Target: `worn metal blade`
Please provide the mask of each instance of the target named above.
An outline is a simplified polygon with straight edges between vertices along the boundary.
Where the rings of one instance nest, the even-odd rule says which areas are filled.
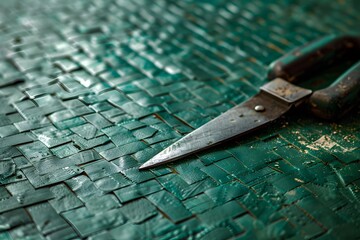
[[[270,96],[266,92],[261,92],[242,104],[238,105],[185,136],[181,139],[162,151],[151,159],[142,165],[139,169],[145,169],[180,159],[181,158],[223,142],[230,139],[247,133],[265,125],[278,118],[289,110],[291,106]],[[258,111],[254,110],[256,106],[263,106],[257,108]]]

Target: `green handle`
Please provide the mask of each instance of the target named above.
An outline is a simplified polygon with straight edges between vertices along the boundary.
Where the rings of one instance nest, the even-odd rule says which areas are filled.
[[[357,57],[360,51],[360,38],[352,36],[340,36],[332,34],[309,43],[301,47],[297,48],[270,64],[268,74],[268,79],[272,79],[279,77],[291,82],[298,80],[302,76],[313,72],[331,64],[336,60],[353,57]]]
[[[312,112],[316,115],[322,118],[327,119],[331,119],[338,118],[352,109],[360,99],[360,60],[351,68],[345,73],[341,76],[330,86],[324,89],[316,91],[311,95],[309,103],[310,103]]]
[[[359,58],[360,54],[360,37],[350,36],[345,36],[329,35],[292,51],[271,64],[269,68],[268,78],[273,79],[278,77],[293,82],[308,74],[312,74],[316,71],[335,62],[345,58]],[[310,98],[311,109],[316,116],[327,119],[337,118],[350,110],[360,99],[360,62],[359,62],[341,76],[329,87],[321,90],[315,91]]]

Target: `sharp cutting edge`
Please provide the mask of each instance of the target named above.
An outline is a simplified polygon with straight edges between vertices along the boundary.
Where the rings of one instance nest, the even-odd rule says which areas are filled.
[[[335,53],[339,56],[349,56],[348,52],[357,54],[359,53],[360,43],[359,37],[331,35],[320,39],[303,47],[296,49],[273,63],[269,75],[273,80],[261,87],[261,91],[256,95],[242,104],[236,106],[192,132],[159,153],[151,159],[143,164],[139,169],[146,169],[171,162],[221,143],[225,141],[248,133],[266,125],[277,119],[293,108],[308,100],[312,110],[316,115],[325,118],[332,118],[348,111],[358,101],[360,92],[360,61],[340,77],[329,87],[312,93],[311,90],[299,87],[289,82],[294,80],[307,71],[312,70]]]
[[[247,101],[231,109],[187,135],[164,150],[155,156],[150,160],[141,166],[140,169],[144,169],[157,166],[165,163],[170,162],[205,149],[221,143],[229,139],[242,135],[266,125],[275,120],[284,114],[296,103],[305,97],[311,94],[311,90],[300,88],[281,79],[277,79],[265,85],[260,93]],[[269,93],[269,89],[281,86],[285,89],[286,87],[288,93],[297,91],[298,95],[288,96],[289,100],[284,100],[280,98],[276,99]]]

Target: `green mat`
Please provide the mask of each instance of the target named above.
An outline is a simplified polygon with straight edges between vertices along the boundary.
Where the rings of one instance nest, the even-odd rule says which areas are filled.
[[[268,64],[290,50],[318,37],[331,33],[359,34],[360,6],[359,1],[279,0],[190,1],[162,0],[151,1],[141,0],[25,1],[0,1],[0,164],[0,239],[232,239],[360,239],[360,164],[360,108],[336,122],[321,121],[302,109],[281,119],[270,127],[251,135],[166,166],[139,172],[137,167],[175,141],[230,108],[253,96],[264,83]],[[326,79],[327,73],[318,78]]]

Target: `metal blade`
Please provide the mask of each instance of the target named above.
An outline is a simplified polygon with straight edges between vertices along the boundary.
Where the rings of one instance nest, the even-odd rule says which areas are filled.
[[[205,149],[237,136],[245,134],[260,127],[265,125],[285,114],[292,106],[276,99],[263,92],[261,92],[242,104],[238,105],[190,133],[164,150],[142,165],[139,169],[145,169],[180,159],[191,154]]]

